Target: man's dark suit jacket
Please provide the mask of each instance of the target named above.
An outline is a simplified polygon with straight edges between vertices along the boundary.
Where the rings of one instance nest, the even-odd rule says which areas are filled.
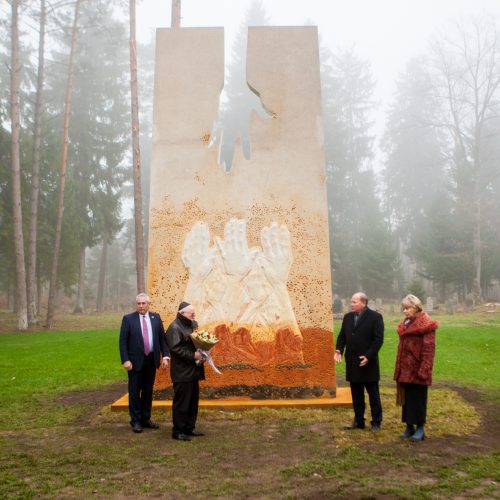
[[[120,332],[119,346],[122,364],[128,360],[132,362],[134,371],[141,371],[144,361],[144,344],[140,322],[141,318],[138,312],[134,312],[123,317]],[[166,342],[164,328],[159,314],[153,312],[149,312],[152,330],[153,340],[153,349],[155,366],[159,369],[161,358],[168,355],[168,348]]]
[[[355,312],[348,313],[344,316],[341,329],[337,339],[336,349],[342,353],[345,347],[346,376],[346,380],[350,382],[374,382],[380,380],[380,373],[378,356],[378,352],[383,344],[384,328],[383,318],[379,313],[368,308],[365,308],[359,318],[355,327],[354,322]],[[359,366],[360,361],[359,356],[367,356],[369,361],[364,367]]]

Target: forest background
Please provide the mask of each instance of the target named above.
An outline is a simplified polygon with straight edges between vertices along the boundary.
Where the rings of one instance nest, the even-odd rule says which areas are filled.
[[[409,60],[394,84],[395,90],[385,114],[382,134],[373,128],[379,106],[371,63],[351,47],[328,47],[320,40],[321,72],[332,269],[334,294],[343,298],[362,288],[373,298],[396,299],[410,291],[424,298],[431,294],[441,303],[454,295],[459,302],[471,298],[477,303],[500,300],[500,35],[495,15],[483,14],[455,20],[429,38],[426,50]],[[41,322],[51,298],[57,306],[76,311],[128,308],[137,290],[137,212],[133,212],[135,154],[140,150],[141,223],[144,230],[143,247],[147,248],[154,53],[154,41],[137,47],[140,138],[139,147],[132,146],[131,66],[130,49],[133,45],[127,9],[136,2],[93,0],[31,2],[15,0],[1,0],[0,11],[0,309],[18,309],[19,283],[26,282],[26,294],[36,300],[28,320],[31,325]],[[251,2],[232,45],[232,56],[227,66],[220,115],[223,126],[239,130],[254,102],[244,77],[247,26],[273,25],[262,1]]]

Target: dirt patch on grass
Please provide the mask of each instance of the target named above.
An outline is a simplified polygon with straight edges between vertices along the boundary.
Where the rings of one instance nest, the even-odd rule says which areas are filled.
[[[72,423],[78,425],[90,425],[92,420],[96,415],[106,411],[108,405],[109,405],[127,392],[127,386],[126,382],[120,382],[90,391],[78,391],[65,393],[56,397],[54,401],[56,404],[69,407],[74,406],[83,406],[88,409]]]
[[[126,391],[125,382],[94,391],[69,393],[54,400],[58,411],[86,404],[86,412],[70,424],[39,430],[8,431],[0,435],[3,452],[0,458],[1,479],[5,497],[80,498],[91,496],[95,498],[187,498],[362,498],[461,497],[467,492],[483,498],[499,495],[498,470],[500,435],[498,398],[490,397],[470,389],[440,385],[430,393],[430,402],[434,401],[429,422],[429,438],[422,443],[403,443],[398,436],[402,427],[393,400],[393,388],[383,388],[382,393],[385,415],[382,432],[375,434],[365,431],[346,431],[342,427],[352,419],[352,409],[308,409],[229,411],[205,410],[200,413],[199,426],[207,435],[187,443],[170,440],[171,412],[156,413],[153,418],[161,424],[160,430],[147,430],[137,435],[131,432],[127,413],[110,413],[109,404]]]

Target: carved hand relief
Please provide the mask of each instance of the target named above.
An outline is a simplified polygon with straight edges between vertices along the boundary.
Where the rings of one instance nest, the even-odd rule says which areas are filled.
[[[245,364],[258,365],[303,363],[302,340],[287,288],[287,280],[293,259],[289,232],[286,227],[273,223],[261,231],[261,247],[248,247],[246,227],[246,221],[239,219],[232,219],[225,224],[223,239],[215,236],[215,244],[211,246],[209,228],[205,222],[196,222],[186,237],[182,252],[182,260],[190,275],[184,297],[196,307],[198,323],[214,332],[222,340],[213,357],[220,364]]]
[[[218,115],[214,120],[209,142],[208,148],[213,147],[219,140],[218,163],[227,173],[231,172],[236,146],[239,140],[243,155],[246,160],[251,160],[251,145],[249,129],[252,112],[256,113],[261,119],[267,119],[276,115],[269,111],[262,102],[259,92],[250,86],[247,81],[246,68],[247,48],[239,53],[240,62],[225,68],[224,86],[220,94]],[[242,42],[242,46],[246,46],[247,33],[244,31]],[[230,60],[229,55],[225,60]]]
[[[260,95],[248,86],[245,80],[229,92],[223,89],[219,101],[219,113],[214,122],[209,141],[208,148],[213,147],[220,138],[218,164],[222,166],[227,173],[231,171],[235,149],[238,139],[240,140],[244,158],[249,161],[251,157],[251,149],[249,129],[251,115],[254,110],[260,118],[265,119],[274,116],[265,107],[261,100]]]

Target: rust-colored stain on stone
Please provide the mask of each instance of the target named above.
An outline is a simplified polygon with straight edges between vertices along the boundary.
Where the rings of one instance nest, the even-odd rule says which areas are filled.
[[[224,339],[212,349],[211,354],[216,365],[222,372],[221,376],[206,367],[206,380],[201,383],[201,387],[205,394],[219,394],[209,389],[219,388],[224,396],[239,395],[239,389],[242,385],[248,388],[256,388],[260,386],[271,387],[302,388],[319,388],[318,396],[329,396],[335,393],[335,368],[333,360],[333,332],[314,328],[308,328],[301,331],[304,340],[302,348],[304,359],[304,363],[295,363],[289,362],[264,365],[253,365],[249,363],[233,363],[225,357],[223,344]],[[162,391],[172,386],[168,370],[159,369],[157,373],[155,391]],[[272,351],[278,346],[268,346],[264,350]],[[306,396],[310,397],[309,393],[305,392]]]
[[[220,339],[220,344],[217,344],[217,352],[214,351],[214,357],[219,365],[248,365],[257,368],[272,365],[285,365],[304,364],[302,348],[303,340],[300,335],[296,335],[291,327],[284,326],[275,331],[276,336],[274,340],[260,340],[252,339],[250,331],[256,325],[237,325],[233,327],[224,324],[220,324],[213,329],[213,333]]]
[[[210,141],[211,135],[210,133],[205,133],[201,138],[202,141],[204,145],[208,145]]]

